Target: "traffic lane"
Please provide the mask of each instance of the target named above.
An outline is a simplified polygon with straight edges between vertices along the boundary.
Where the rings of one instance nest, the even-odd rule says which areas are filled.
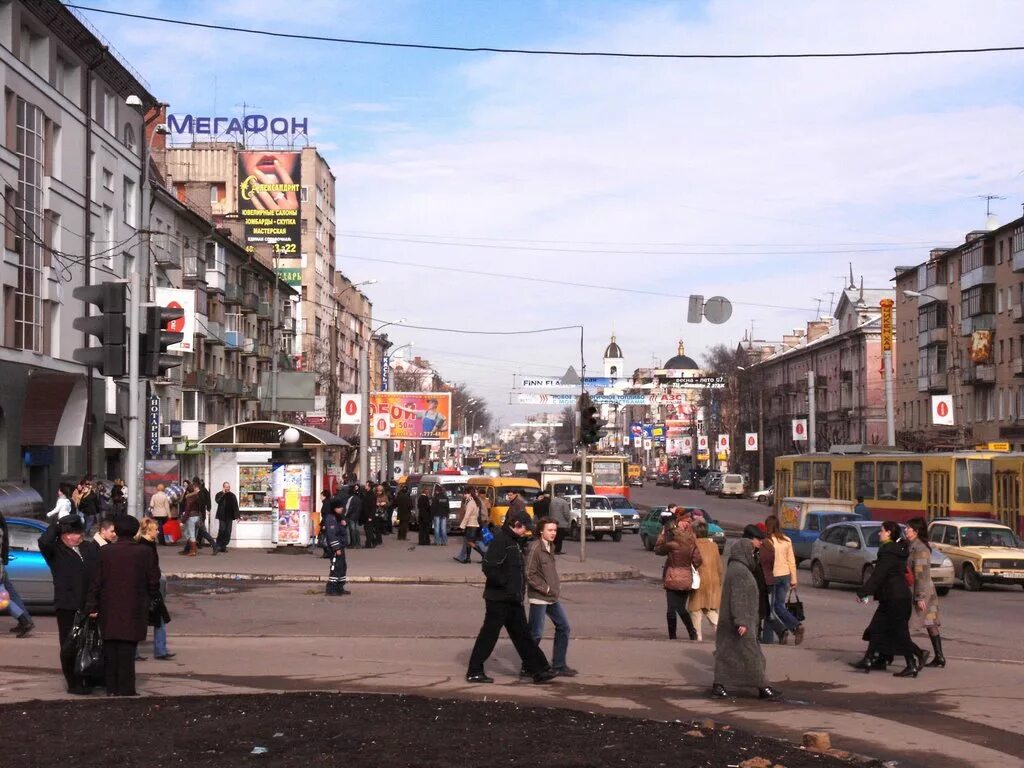
[[[670,503],[706,509],[716,521],[730,528],[740,529],[747,524],[761,522],[772,513],[772,508],[749,499],[719,498],[714,495],[705,494],[703,490],[681,489],[655,485],[648,481],[643,487],[632,487],[631,498],[634,503],[646,506],[664,506]]]

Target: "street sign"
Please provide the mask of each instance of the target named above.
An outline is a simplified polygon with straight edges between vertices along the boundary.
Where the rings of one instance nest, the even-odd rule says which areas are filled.
[[[953,395],[933,395],[931,399],[932,421],[933,425],[955,426]]]
[[[338,423],[344,425],[356,425],[361,423],[362,413],[361,396],[358,394],[342,394],[340,397],[340,411]]]
[[[883,352],[892,350],[893,346],[893,312],[894,300],[886,298],[880,301],[881,317],[881,348]]]
[[[758,451],[758,433],[746,433],[745,438],[745,446],[747,451]]]
[[[792,437],[793,441],[808,441],[808,434],[807,419],[792,419]]]
[[[147,410],[147,429],[146,438],[147,452],[151,458],[155,458],[160,452],[160,400],[158,396],[154,395],[150,395],[148,399]]]
[[[709,440],[708,436],[704,434],[697,435],[697,443],[698,451],[702,453],[707,453],[709,446]]]
[[[717,447],[719,452],[728,452],[730,449],[730,436],[727,434],[719,434],[718,436]]]
[[[520,386],[524,388],[537,388],[541,389],[554,388],[566,388],[574,385],[566,385],[561,377],[523,377],[520,381]]]
[[[646,437],[643,441],[643,448],[650,451],[653,445],[653,441]]]

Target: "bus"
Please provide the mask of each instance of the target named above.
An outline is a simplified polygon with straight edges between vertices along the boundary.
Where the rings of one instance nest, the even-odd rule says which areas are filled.
[[[860,453],[819,453],[781,456],[775,459],[775,513],[786,496],[851,500],[862,496],[874,519],[904,522],[916,516],[931,520],[938,517],[988,517],[1002,522],[1020,535],[1024,534],[1024,515],[1021,511],[1024,454],[984,450],[935,453],[918,453],[891,451],[868,451]]]
[[[596,455],[587,457],[587,472],[593,479],[593,483],[596,494],[601,495],[610,494],[623,496],[630,498],[630,487],[628,479],[628,458],[621,456]],[[581,472],[580,458],[576,456],[572,469],[577,472]]]

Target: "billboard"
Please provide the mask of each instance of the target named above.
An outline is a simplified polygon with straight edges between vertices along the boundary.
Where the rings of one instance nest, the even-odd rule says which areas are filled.
[[[370,395],[370,418],[373,425],[373,417],[379,414],[390,417],[389,437],[393,439],[406,440],[448,440],[451,435],[450,423],[451,417],[451,394],[443,392],[377,392]]]
[[[970,357],[972,363],[979,364],[988,364],[992,362],[992,344],[994,332],[991,330],[976,330],[972,332],[971,338]]]
[[[301,251],[300,210],[301,152],[253,151],[238,152],[238,212],[244,224],[246,250],[252,253],[257,245],[270,245],[276,256],[298,256]]]
[[[183,317],[168,324],[166,330],[183,333],[183,338],[181,342],[167,347],[168,352],[195,352],[194,340],[196,317],[196,300],[195,289],[180,289],[165,287],[157,287],[155,296],[157,304],[165,308],[182,309],[184,313]]]

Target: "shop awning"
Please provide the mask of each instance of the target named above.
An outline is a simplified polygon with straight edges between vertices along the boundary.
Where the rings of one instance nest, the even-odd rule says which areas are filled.
[[[84,377],[35,370],[30,376],[23,409],[20,440],[22,446],[82,446],[87,402],[87,389]]]
[[[105,431],[104,436],[104,448],[108,450],[127,450],[126,445],[109,431]]]
[[[293,427],[299,434],[299,442],[292,444],[296,447],[314,447],[318,446],[335,447],[350,447],[350,443],[343,438],[330,432],[312,427],[273,421],[256,421],[242,423],[225,427],[199,441],[200,445],[208,447],[265,449],[281,445],[284,432]]]

